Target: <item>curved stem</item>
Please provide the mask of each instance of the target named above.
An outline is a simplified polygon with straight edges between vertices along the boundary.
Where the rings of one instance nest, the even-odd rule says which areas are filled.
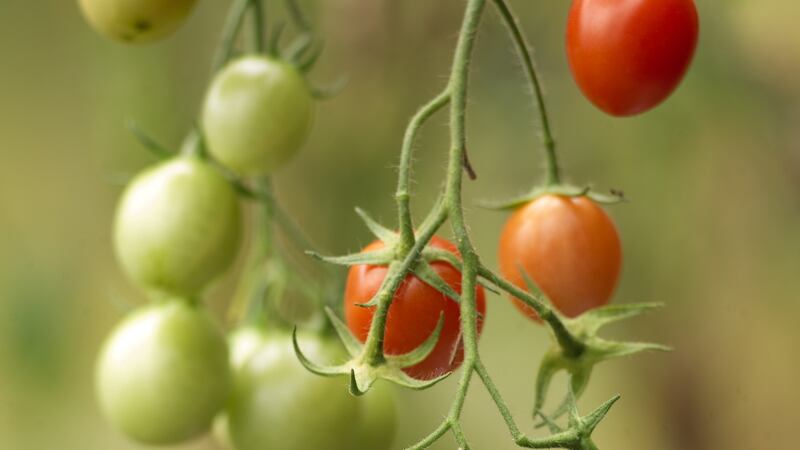
[[[218,72],[232,57],[235,46],[236,39],[240,31],[243,24],[244,18],[250,6],[251,0],[235,0],[226,19],[218,46],[213,57],[212,70],[212,74]]]
[[[264,18],[264,4],[265,0],[250,0],[250,5],[252,9],[251,20],[252,18],[253,34],[252,38],[253,48],[253,52],[261,54],[266,52],[266,24]]]
[[[430,117],[445,106],[450,100],[450,90],[446,89],[422,107],[417,112],[412,118],[406,130],[401,151],[397,190],[395,195],[398,207],[400,240],[403,252],[414,244],[414,236],[413,223],[410,210],[410,176],[414,142],[420,129]]]
[[[550,186],[560,184],[561,180],[556,151],[556,146],[551,129],[542,86],[533,57],[532,47],[528,43],[515,14],[506,0],[493,0],[513,40],[536,100],[541,124],[541,135],[546,157],[546,174],[545,185]]]
[[[311,30],[311,26],[309,21],[303,12],[296,0],[285,0],[286,8],[293,22],[301,32],[307,32]]]
[[[574,336],[569,332],[561,319],[551,307],[524,290],[511,283],[484,266],[480,266],[478,270],[481,277],[489,281],[501,289],[521,300],[527,305],[534,309],[541,319],[547,323],[553,331],[557,341],[564,352],[569,356],[578,356],[585,350],[585,346]]]

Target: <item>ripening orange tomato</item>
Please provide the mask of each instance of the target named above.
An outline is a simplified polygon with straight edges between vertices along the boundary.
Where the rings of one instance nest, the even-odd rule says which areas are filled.
[[[590,309],[607,304],[616,286],[620,272],[622,256],[620,239],[616,227],[604,210],[588,198],[545,195],[530,202],[516,210],[506,223],[501,235],[499,254],[501,272],[509,280],[523,289],[528,289],[521,270],[525,271],[559,311],[569,317],[575,317]],[[538,320],[537,314],[520,300],[513,298],[516,307],[533,319]]]

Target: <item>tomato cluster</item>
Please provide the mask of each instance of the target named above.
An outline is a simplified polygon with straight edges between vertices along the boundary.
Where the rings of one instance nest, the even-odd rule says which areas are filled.
[[[574,78],[586,96],[603,111],[615,116],[630,116],[649,110],[664,101],[676,88],[684,76],[692,59],[698,39],[699,22],[694,0],[574,0],[570,9],[567,28],[567,53]]]
[[[104,414],[115,427],[141,443],[161,445],[185,442],[212,429],[219,442],[233,450],[387,450],[395,433],[395,404],[390,386],[379,383],[364,397],[352,397],[336,379],[314,376],[306,368],[311,360],[351,375],[351,391],[361,394],[357,370],[368,388],[380,376],[416,388],[458,369],[465,360],[463,318],[480,337],[486,315],[486,296],[482,285],[475,286],[474,305],[462,302],[461,254],[453,243],[435,235],[420,253],[409,253],[415,239],[410,217],[400,234],[370,223],[379,238],[351,259],[342,304],[346,325],[332,319],[334,329],[343,337],[352,360],[327,329],[290,335],[285,319],[241,321],[227,338],[200,303],[206,289],[232,266],[242,244],[243,220],[240,192],[260,200],[268,217],[276,205],[270,194],[251,191],[295,155],[308,137],[315,116],[315,97],[302,72],[309,66],[273,51],[267,56],[258,49],[227,62],[214,77],[203,102],[199,123],[186,150],[140,173],[126,188],[117,207],[113,238],[116,256],[125,274],[153,300],[127,317],[110,335],[100,353],[96,371],[97,394]],[[573,0],[567,31],[567,49],[574,78],[591,101],[611,115],[633,115],[655,107],[675,89],[688,67],[697,42],[698,22],[693,0]],[[614,223],[590,194],[560,184],[554,150],[550,150],[548,184],[534,191],[508,219],[499,239],[500,268],[505,278],[524,290],[540,290],[558,313],[543,318],[575,317],[609,302],[619,279],[622,257],[620,238]],[[190,12],[196,0],[79,0],[88,21],[103,34],[127,42],[148,42],[171,34]],[[264,319],[265,293],[247,293]],[[531,319],[540,320],[528,304],[514,297],[514,304]],[[522,297],[527,297],[494,276],[494,283]]]

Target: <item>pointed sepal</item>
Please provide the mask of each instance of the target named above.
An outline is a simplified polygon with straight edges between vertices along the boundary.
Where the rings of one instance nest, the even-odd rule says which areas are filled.
[[[362,353],[363,345],[350,331],[346,324],[339,318],[331,308],[327,307],[326,306],[325,311],[333,327],[349,354],[354,357]]]
[[[295,327],[292,336],[293,347],[296,355],[301,364],[309,371],[317,375],[330,377],[340,375],[346,374],[352,370],[348,364],[336,366],[325,366],[319,365],[310,360],[301,350],[297,337],[297,327]]]
[[[394,230],[388,229],[374,219],[364,210],[360,208],[356,208],[355,211],[363,221],[369,230],[379,239],[385,243],[390,247],[388,244],[397,240],[397,234]]]
[[[346,266],[361,265],[385,265],[391,263],[394,254],[390,248],[382,248],[377,250],[366,252],[362,252],[340,256],[325,256],[313,251],[306,251],[307,255],[322,261],[333,264]]]
[[[435,329],[426,339],[423,343],[413,350],[407,353],[399,355],[385,355],[385,357],[390,364],[395,367],[404,368],[410,367],[420,363],[430,355],[438,343],[444,324],[444,314],[441,312]]]

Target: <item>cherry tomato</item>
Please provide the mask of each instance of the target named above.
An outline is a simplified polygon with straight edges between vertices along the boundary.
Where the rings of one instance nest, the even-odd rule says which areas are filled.
[[[698,14],[693,0],[574,0],[570,9],[567,28],[567,53],[574,78],[586,96],[599,108],[614,116],[630,116],[649,110],[664,101],[676,88],[684,76],[691,62],[698,40]]]
[[[206,96],[202,114],[202,123],[210,153],[213,157],[233,171],[246,176],[268,174],[289,160],[300,148],[308,136],[313,120],[315,105],[312,95],[301,73],[290,64],[273,58],[259,55],[250,55],[233,61],[216,76]]]
[[[206,285],[231,265],[237,252],[241,233],[241,217],[237,195],[228,182],[211,166],[194,157],[178,157],[143,172],[128,186],[117,209],[114,238],[116,253],[123,268],[132,279],[145,287],[158,292],[187,297],[198,294]]]
[[[236,330],[230,337],[231,365],[239,380],[247,380],[240,395],[245,396],[274,389],[260,384],[271,377],[282,378],[281,383],[290,383],[286,378],[293,379],[299,385],[309,382],[312,390],[317,385],[317,393],[330,389],[335,401],[341,400],[346,392],[346,387],[340,383],[326,382],[298,367],[293,354],[293,348],[285,335],[266,332],[254,327],[248,326]],[[352,446],[348,450],[389,450],[396,431],[396,410],[392,385],[379,381],[362,397],[347,396],[347,401],[356,404],[359,418],[347,426],[351,428],[358,423],[352,435],[345,433],[345,440],[334,436],[330,449],[346,448],[337,446],[349,441]],[[314,336],[300,334],[302,348],[324,362],[337,363],[345,355],[335,342]],[[270,420],[283,405],[281,398],[276,396],[271,404],[251,398],[242,401],[251,406],[244,415],[237,416],[240,422],[256,424],[261,423],[259,417],[264,414],[263,421]],[[301,439],[290,433],[299,433],[296,429],[290,432],[280,431],[286,422],[303,422],[308,417],[314,417],[315,406],[306,412],[299,407],[286,411],[286,413],[295,412],[295,416],[283,416],[269,428],[278,441],[264,441],[264,448],[280,448],[267,446],[293,439]],[[227,412],[218,416],[214,424],[214,437],[223,448],[231,450],[247,448],[234,446]],[[318,439],[332,438],[324,433],[331,433],[332,427],[326,422],[325,417],[321,417],[313,423],[324,423],[321,429],[307,428],[304,433],[323,434]],[[240,432],[251,437],[254,446],[263,440],[258,431],[239,424]],[[269,356],[265,366],[250,367],[252,357],[266,359],[265,353]],[[335,424],[341,423],[336,418],[329,418]],[[312,402],[313,393],[304,400]],[[250,382],[254,382],[259,385],[255,387]],[[343,411],[350,411],[349,405]]]
[[[527,285],[520,271],[524,270],[558,310],[570,317],[575,317],[588,310],[608,303],[617,283],[621,266],[621,246],[618,233],[612,221],[602,209],[586,197],[567,197],[548,195],[536,199],[515,211],[506,223],[501,235],[499,250],[500,267],[503,276],[525,290]],[[536,319],[536,313],[518,299],[514,299],[517,307],[530,317]]]
[[[425,341],[435,329],[441,314],[444,313],[444,325],[438,342],[431,354],[419,364],[403,369],[407,374],[421,380],[431,379],[458,368],[463,361],[463,343],[461,339],[460,314],[459,304],[414,276],[409,274],[402,283],[395,295],[387,317],[384,350],[388,354],[403,354],[415,349]],[[351,267],[348,275],[345,293],[345,314],[348,327],[359,340],[365,342],[375,311],[375,307],[365,308],[357,305],[369,302],[380,288],[388,270],[387,266],[358,265]],[[461,293],[461,272],[448,263],[437,261],[430,264],[434,271],[457,292]],[[479,314],[477,325],[480,333],[486,311],[484,290],[479,285],[476,291],[476,303]],[[453,243],[434,236],[429,245],[446,250],[458,256],[458,252]],[[366,252],[376,250],[385,245],[380,241],[376,241],[362,250]]]
[[[195,5],[196,0],[80,0],[80,6],[86,18],[97,31],[110,38],[129,43],[141,43],[155,41],[172,34],[183,22]]]
[[[233,343],[233,388],[226,412],[228,429],[232,443],[237,450],[261,450],[270,449],[293,450],[323,449],[330,450],[352,450],[359,447],[355,444],[361,412],[359,400],[351,395],[342,379],[322,377],[308,372],[300,363],[295,355],[291,336],[281,332],[262,332],[257,346],[253,347],[254,340],[240,344],[238,340]],[[315,361],[322,363],[342,363],[345,356],[338,342],[313,335],[300,334],[298,338],[303,351]],[[243,351],[237,350],[238,344],[246,347]]]
[[[107,340],[101,352],[97,367],[97,392],[103,412],[111,423],[132,438],[143,443],[161,445],[178,443],[207,432],[214,417],[226,404],[229,383],[228,354],[224,337],[204,310],[183,301],[173,300],[145,308],[131,315],[119,325]]]

